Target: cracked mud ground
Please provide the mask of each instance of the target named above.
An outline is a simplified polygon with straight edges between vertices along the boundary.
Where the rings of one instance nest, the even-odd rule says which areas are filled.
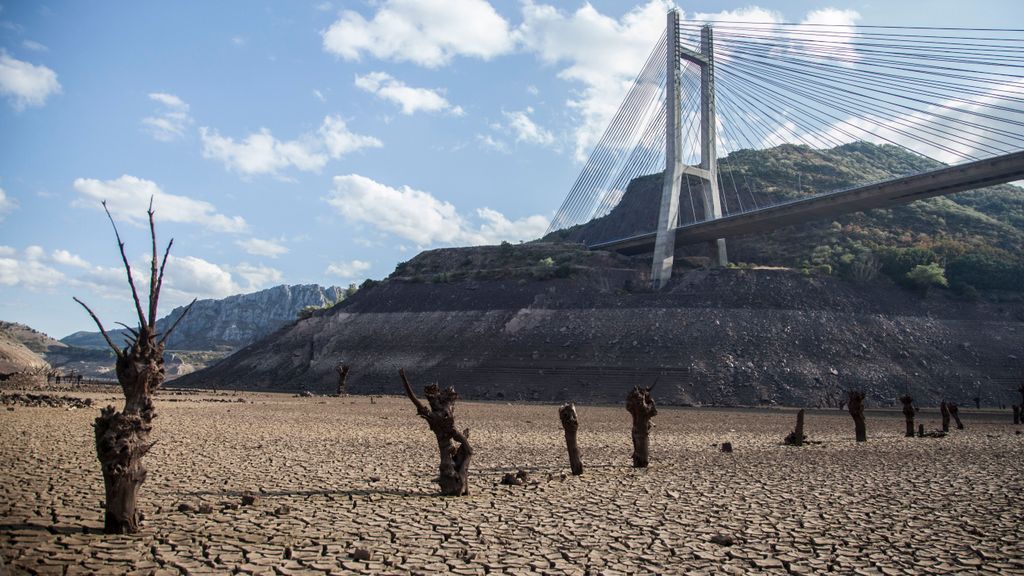
[[[150,474],[140,493],[144,532],[132,537],[102,535],[102,481],[94,452],[91,424],[98,410],[21,407],[0,414],[0,547],[4,567],[14,573],[69,574],[131,572],[143,574],[492,573],[840,573],[881,574],[1024,573],[1023,435],[1016,435],[1008,414],[961,411],[967,429],[941,439],[904,438],[901,414],[868,411],[868,444],[853,443],[853,421],[844,411],[809,411],[805,431],[817,444],[794,449],[780,444],[795,422],[793,411],[660,409],[651,438],[651,469],[630,468],[629,416],[622,407],[578,406],[585,475],[571,477],[556,405],[458,404],[457,425],[471,427],[474,450],[469,498],[436,497],[436,446],[433,436],[405,398],[301,398],[266,394],[158,396],[153,450],[144,460]],[[534,482],[519,487],[499,485],[503,473],[525,468]],[[918,415],[930,430],[939,424],[934,410]],[[114,400],[111,394],[90,394],[101,406]],[[734,453],[720,453],[715,444],[731,441]],[[256,502],[241,506],[243,494],[257,495]],[[731,546],[711,541],[725,535]]]

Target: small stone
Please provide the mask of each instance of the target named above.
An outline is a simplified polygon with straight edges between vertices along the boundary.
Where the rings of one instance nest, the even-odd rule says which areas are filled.
[[[199,505],[196,511],[201,514],[208,514],[213,512],[213,506],[208,503],[203,502]]]
[[[182,503],[177,506],[177,510],[180,512],[191,512],[195,510],[195,508],[191,505],[187,503]]]
[[[713,543],[722,546],[731,546],[735,544],[734,539],[730,536],[722,534],[717,534],[712,536],[710,540]]]
[[[370,550],[366,548],[359,547],[355,549],[352,553],[352,557],[356,560],[363,561],[368,561],[372,559],[372,554]]]
[[[280,516],[289,514],[292,510],[286,505],[282,505],[275,509],[274,512],[275,515]]]
[[[371,483],[380,481],[382,477],[375,475],[369,477],[369,480]]]
[[[258,497],[253,494],[244,494],[241,499],[241,506],[249,506],[253,505],[258,501]]]
[[[721,445],[721,452],[726,453],[731,453],[733,452],[733,448],[731,442],[723,442]]]

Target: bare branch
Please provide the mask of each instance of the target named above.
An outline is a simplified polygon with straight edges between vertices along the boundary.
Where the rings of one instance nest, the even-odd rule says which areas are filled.
[[[117,322],[115,323],[120,325],[127,330],[137,339],[139,335],[138,331],[121,322]]]
[[[654,389],[658,382],[660,378],[660,373],[655,379],[651,386],[647,387],[647,392],[650,393]]]
[[[145,316],[137,292],[129,263],[124,249],[125,245],[119,236],[119,232],[108,208],[105,200],[101,203],[113,227],[118,244],[123,263],[126,269],[129,284],[131,288],[134,301],[139,319],[140,326],[147,325]]]
[[[404,368],[400,368],[399,373],[403,383],[406,394],[416,407],[418,414],[425,417],[429,412],[419,399],[416,396],[409,381],[405,375]]]
[[[151,256],[151,273],[149,295],[149,308],[148,325],[151,329],[155,327],[157,310],[157,293],[155,290],[157,283],[157,248],[154,219],[153,200],[153,196],[151,196],[149,207],[147,211],[151,236],[152,255]]]
[[[166,331],[160,340],[158,344],[161,345],[166,341],[175,329],[180,322],[188,313],[196,302],[198,298],[194,298],[192,302],[188,305],[181,315],[177,318],[170,328]]]
[[[152,299],[154,310],[156,309],[156,305],[162,288],[162,282],[164,274],[164,271],[169,254],[169,252],[173,244],[173,237],[169,242],[165,251],[159,270],[159,275],[157,279],[156,287],[155,291],[152,291]]]
[[[117,357],[120,358],[122,355],[122,350],[115,345],[109,336],[98,317],[96,315],[84,302],[73,296],[73,300],[80,304],[89,314],[92,318],[110,347],[114,350]]]

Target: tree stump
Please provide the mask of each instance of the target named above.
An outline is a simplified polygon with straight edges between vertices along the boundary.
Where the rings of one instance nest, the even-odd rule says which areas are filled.
[[[855,436],[857,442],[866,442],[866,426],[864,412],[864,405],[865,395],[863,391],[849,391],[847,401],[848,410],[852,417],[855,423]]]
[[[959,417],[958,412],[958,405],[955,403],[947,403],[947,409],[950,415],[956,423],[957,429],[961,430],[965,429]]]
[[[472,455],[472,449],[468,441],[469,429],[459,432],[454,426],[454,404],[458,396],[452,386],[443,391],[435,384],[426,385],[424,393],[429,405],[429,409],[417,398],[402,368],[399,372],[406,394],[415,406],[418,415],[426,420],[430,429],[436,436],[440,459],[438,481],[442,495],[449,496],[469,495],[468,469]]]
[[[949,432],[950,416],[950,412],[948,407],[945,401],[940,403],[940,412],[942,420],[942,431],[947,433]]]
[[[1013,425],[1019,425],[1021,421],[1021,407],[1017,405],[1012,405],[1013,415]]]
[[[925,434],[924,429],[924,425],[919,423],[918,428],[918,437],[919,437],[923,438]]]
[[[913,405],[913,401],[912,397],[908,395],[905,395],[899,399],[903,406],[902,412],[905,418],[906,427],[905,432],[905,437],[914,437],[915,434],[914,429],[914,417],[915,411]]]
[[[804,419],[805,411],[802,409],[797,412],[795,429],[785,437],[784,442],[785,445],[794,446],[802,446],[806,439],[803,431],[804,425]]]
[[[652,386],[648,388],[635,385],[627,397],[626,407],[632,417],[632,440],[634,449],[632,454],[633,468],[647,468],[649,461],[649,433],[651,426],[650,419],[658,414],[651,394]]]
[[[344,396],[347,392],[346,386],[347,384],[347,378],[350,368],[350,366],[346,364],[340,364],[336,366],[336,372],[338,373],[337,396]]]
[[[115,354],[115,372],[125,398],[124,409],[119,413],[112,405],[103,408],[94,425],[96,453],[101,465],[105,488],[104,532],[108,534],[131,534],[139,531],[141,518],[137,510],[138,491],[148,475],[141,459],[154,445],[148,440],[155,414],[152,395],[164,383],[165,375],[163,355],[166,341],[194,304],[195,299],[158,339],[156,323],[158,303],[165,267],[173,240],[168,243],[162,261],[158,260],[152,199],[148,213],[152,244],[148,313],[144,310],[135,286],[135,281],[117,227],[104,201],[103,206],[113,227],[132,295],[139,323],[136,329],[125,326],[128,331],[127,345],[123,350],[116,346],[94,312],[81,300],[74,298],[89,314]]]
[[[564,430],[565,438],[570,464],[571,471],[573,475],[581,475],[583,472],[583,468],[580,451],[577,442],[578,418],[574,404],[570,403],[562,406],[559,410],[559,417]]]

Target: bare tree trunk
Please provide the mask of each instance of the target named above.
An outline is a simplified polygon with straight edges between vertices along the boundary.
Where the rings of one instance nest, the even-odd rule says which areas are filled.
[[[961,430],[965,429],[959,417],[958,410],[958,405],[955,403],[948,403],[947,406],[950,415],[956,423],[957,429]]]
[[[468,441],[469,433],[468,428],[460,433],[454,427],[454,402],[459,397],[452,386],[442,392],[436,384],[430,384],[424,388],[424,393],[429,405],[429,409],[417,398],[405,374],[403,368],[399,372],[406,393],[416,408],[418,415],[426,420],[431,430],[436,436],[440,459],[438,481],[442,495],[451,496],[469,495],[468,469],[472,455],[472,449]]]
[[[165,376],[163,356],[166,341],[194,304],[195,299],[158,339],[156,326],[158,303],[166,263],[173,240],[167,246],[162,261],[158,260],[152,200],[148,212],[152,244],[151,274],[148,301],[148,316],[141,303],[123,243],[108,209],[107,214],[114,229],[138,317],[137,330],[126,326],[130,335],[126,348],[120,349],[114,344],[98,317],[83,301],[74,298],[91,316],[116,356],[115,372],[125,398],[124,409],[119,413],[112,405],[102,409],[94,424],[96,452],[101,465],[105,488],[105,511],[104,532],[110,534],[130,534],[139,531],[141,517],[137,510],[138,492],[147,475],[141,459],[152,447],[149,437],[155,415],[152,394],[163,384]]]
[[[785,437],[784,444],[792,446],[802,446],[807,437],[804,434],[804,419],[805,411],[802,409],[798,411],[796,421],[796,427],[790,434]]]
[[[654,386],[647,388],[635,385],[627,397],[626,407],[632,417],[632,439],[634,450],[632,455],[633,467],[638,468],[647,468],[649,461],[649,431],[651,427],[650,419],[658,413],[650,393]]]
[[[861,391],[849,391],[847,400],[848,410],[855,422],[855,434],[857,442],[864,442],[867,440],[866,435],[866,426],[864,412],[864,404],[865,394]]]
[[[1013,425],[1019,425],[1021,420],[1020,417],[1021,412],[1021,408],[1017,405],[1012,405],[1013,413]]]
[[[346,364],[341,364],[335,367],[338,374],[337,396],[344,396],[347,392],[346,387],[348,374],[350,369],[350,366]]]
[[[905,418],[906,426],[905,437],[914,437],[915,433],[914,424],[914,417],[915,413],[913,405],[913,399],[909,395],[905,395],[899,399],[903,406],[902,412]]]
[[[942,431],[947,433],[949,432],[950,416],[950,412],[948,407],[945,401],[940,403],[940,412],[942,420]]]
[[[570,403],[562,406],[559,410],[559,416],[564,431],[571,469],[573,475],[581,475],[583,472],[583,468],[580,451],[577,442],[578,419],[574,404]]]

